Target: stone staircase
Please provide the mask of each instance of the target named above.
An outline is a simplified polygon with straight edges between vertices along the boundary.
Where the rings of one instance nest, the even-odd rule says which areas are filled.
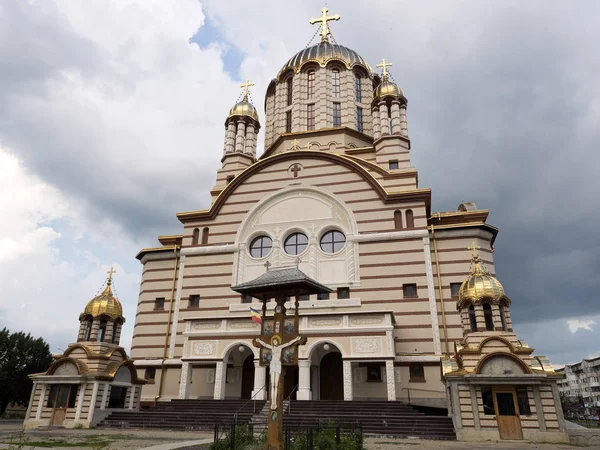
[[[449,417],[441,415],[428,415],[404,403],[396,401],[292,401],[287,401],[284,410],[284,426],[289,425],[294,427],[311,426],[321,423],[331,422],[353,426],[360,423],[365,434],[383,436],[412,437],[427,439],[456,439],[452,421]],[[261,400],[252,401],[242,400],[210,400],[173,400],[169,402],[159,402],[154,408],[138,411],[117,411],[112,413],[100,423],[99,427],[114,428],[151,428],[201,430],[213,430],[216,423],[231,424],[237,411],[237,424],[251,423],[257,431],[266,429],[269,410],[267,401]]]

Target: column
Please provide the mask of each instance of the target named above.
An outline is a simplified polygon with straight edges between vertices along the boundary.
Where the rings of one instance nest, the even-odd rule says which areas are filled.
[[[395,401],[396,399],[395,379],[394,370],[394,361],[390,359],[391,360],[386,360],[386,373],[387,389],[388,401]]]
[[[400,132],[401,136],[408,137],[407,125],[406,106],[407,105],[401,105],[400,110]]]
[[[379,106],[380,116],[381,130],[381,134],[384,135],[390,135],[389,122],[388,109],[386,104],[383,101]]]
[[[104,342],[111,343],[115,332],[115,325],[113,321],[108,321],[106,325],[106,334],[105,332]]]
[[[434,352],[437,355],[441,354],[441,346],[439,325],[438,316],[437,305],[434,282],[431,257],[430,240],[428,236],[423,238],[424,253],[425,263],[425,268],[427,281],[430,316],[432,327]],[[447,341],[447,336],[444,337]]]
[[[311,360],[298,360],[299,370],[299,386],[297,394],[297,400],[311,400],[312,398],[310,377],[311,365]]]
[[[225,396],[226,374],[226,366],[223,361],[219,361],[216,363],[215,378],[214,395],[214,399],[218,400],[222,400]]]
[[[391,106],[391,130],[392,134],[401,134],[401,128],[400,107],[400,103],[394,100]]]
[[[542,404],[539,388],[537,385],[533,385],[533,393],[535,405],[537,420],[538,418],[538,424],[540,431],[544,432],[547,431],[545,421],[545,417]],[[562,412],[562,406],[561,409]]]
[[[254,388],[252,392],[252,398],[258,400],[266,400],[268,387],[265,386],[266,376],[266,366],[261,366],[259,360],[254,360],[255,369],[254,378]]]
[[[373,124],[373,137],[375,141],[381,137],[381,129],[380,116],[379,109],[377,108],[373,108],[372,110]]]
[[[235,140],[236,126],[234,121],[230,120],[227,127],[225,142],[225,154],[229,153],[233,153],[235,149]]]
[[[254,124],[248,123],[246,130],[246,140],[244,152],[252,156],[256,156],[256,136]]]
[[[476,316],[477,330],[478,332],[482,331],[486,331],[485,320],[483,309],[483,305],[481,303],[477,303],[479,304],[474,305],[475,315]]]
[[[120,336],[121,332],[122,324],[115,322],[115,327],[114,331],[115,335],[114,344],[119,345],[120,340]]]
[[[78,393],[77,405],[76,408],[75,421],[79,421],[80,419],[81,414],[83,405],[83,401],[85,396],[85,392],[87,387],[88,386],[84,383],[80,385]]]
[[[90,337],[90,341],[97,341],[98,337],[98,333],[99,329],[100,319],[97,318],[93,320],[92,325]]]
[[[101,402],[100,409],[103,410],[106,408],[107,401],[109,388],[109,383],[104,383],[103,390],[103,392]]]
[[[30,417],[31,412],[35,395],[36,390],[37,386],[38,383],[34,382],[33,385],[31,393],[30,399],[26,413],[25,418],[25,420],[28,420]]]
[[[189,392],[190,388],[191,380],[192,369],[189,362],[182,362],[181,375],[179,389],[179,394],[178,399],[187,399],[189,396]]]
[[[92,395],[89,408],[87,421],[91,424],[95,410],[97,395],[98,394],[99,382],[95,380],[93,387]]]
[[[343,360],[343,381],[344,401],[353,401],[353,385],[352,378],[351,361]]]
[[[46,394],[47,386],[46,384],[42,384],[41,392],[38,405],[36,411],[36,420],[40,420],[44,403],[45,403],[45,398]]]
[[[246,126],[244,122],[240,120],[237,124],[237,132],[235,142],[235,152],[238,153],[243,153]]]
[[[128,408],[130,410],[132,410],[134,405],[134,401],[136,393],[136,387],[137,386],[133,385],[129,388],[130,394]]]

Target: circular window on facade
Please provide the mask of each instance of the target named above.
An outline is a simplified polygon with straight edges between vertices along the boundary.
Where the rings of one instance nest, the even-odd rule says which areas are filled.
[[[250,255],[255,258],[261,258],[269,254],[272,248],[272,239],[269,237],[264,235],[256,238],[251,242],[250,247]]]
[[[335,253],[341,250],[344,246],[346,241],[346,236],[341,232],[336,230],[332,230],[323,234],[320,241],[320,246],[323,251],[327,253]]]
[[[307,236],[302,233],[293,233],[287,237],[284,243],[284,249],[287,254],[292,255],[298,255],[304,252],[308,245],[308,240]]]

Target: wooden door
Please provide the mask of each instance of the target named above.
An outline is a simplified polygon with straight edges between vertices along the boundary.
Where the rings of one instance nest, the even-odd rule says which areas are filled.
[[[515,388],[494,388],[493,395],[494,406],[498,424],[499,433],[501,439],[518,440],[523,438],[517,401]]]
[[[255,368],[254,365],[254,355],[249,355],[245,360],[243,364],[242,371],[241,394],[241,399],[250,399],[252,396],[252,391],[254,387]]]
[[[66,408],[54,408],[53,411],[51,423],[52,426],[58,426],[62,425],[66,415]]]
[[[343,400],[343,366],[341,353],[333,352],[325,355],[322,359],[320,365],[320,400]]]

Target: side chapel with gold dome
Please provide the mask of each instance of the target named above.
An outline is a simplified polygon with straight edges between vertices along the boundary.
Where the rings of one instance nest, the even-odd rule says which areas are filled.
[[[310,21],[320,26],[321,41],[300,51],[286,61],[267,87],[262,119],[248,92],[253,83],[245,82],[242,100],[233,106],[225,120],[224,146],[209,209],[177,213],[181,234],[158,237],[159,246],[141,250],[137,256],[143,267],[131,352],[137,375],[117,343],[123,317],[115,301],[95,301],[81,317],[80,343],[71,345],[45,375],[35,376],[36,389],[29,416],[50,419],[51,409],[36,401],[38,393],[49,388],[42,382],[61,370],[105,408],[113,380],[123,371],[129,383],[124,405],[136,405],[140,385],[142,406],[187,399],[267,399],[268,373],[252,343],[271,322],[275,302],[268,302],[263,323],[251,320],[251,308],[259,312],[263,306],[258,300],[231,290],[268,272],[294,266],[332,292],[299,297],[299,329],[308,342],[298,348],[298,365],[284,368],[282,389],[286,398],[296,402],[343,401],[401,402],[448,411],[457,439],[473,440],[495,438],[559,441],[567,439],[553,369],[545,357],[532,357],[533,349],[517,338],[512,326],[509,299],[494,274],[493,251],[498,229],[487,222],[488,211],[463,201],[455,211],[431,211],[431,190],[419,185],[418,172],[411,162],[412,147],[408,129],[408,99],[391,74],[392,64],[384,59],[373,69],[359,53],[335,42],[328,22],[340,16],[328,16],[324,7],[321,17]],[[260,129],[264,129],[264,152],[257,156],[257,138]],[[81,420],[86,401],[71,420]]]
[[[83,312],[79,317],[80,325],[76,343],[69,344],[63,354],[53,355],[54,361],[45,373],[29,375],[33,382],[33,388],[24,423],[24,428],[37,428],[43,426],[62,426],[70,428],[79,427],[87,428],[98,423],[114,410],[135,410],[139,409],[142,385],[146,382],[138,376],[133,361],[129,359],[124,349],[119,345],[121,328],[125,320],[121,303],[113,294],[111,286],[114,271],[110,269],[104,290],[88,302]]]

